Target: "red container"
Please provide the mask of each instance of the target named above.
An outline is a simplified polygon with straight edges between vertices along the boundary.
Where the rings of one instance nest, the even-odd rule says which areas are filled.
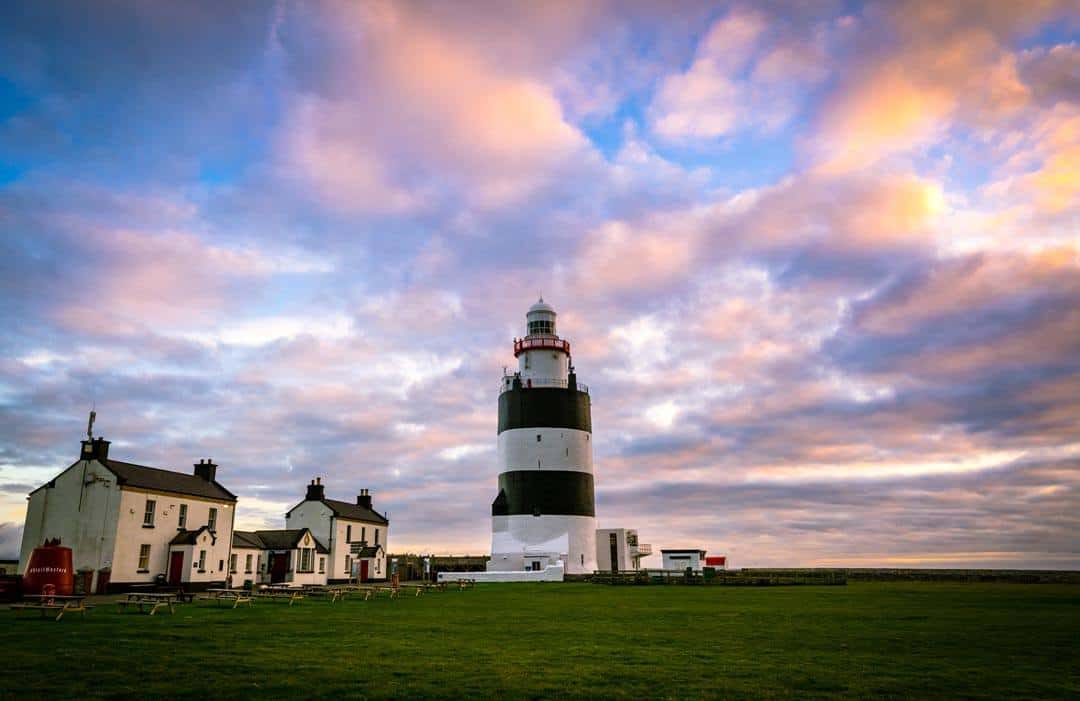
[[[68,596],[73,594],[75,573],[72,562],[72,549],[59,544],[59,539],[54,539],[33,550],[23,577],[23,593],[29,595],[41,594],[44,587],[51,584],[55,589],[55,595]]]

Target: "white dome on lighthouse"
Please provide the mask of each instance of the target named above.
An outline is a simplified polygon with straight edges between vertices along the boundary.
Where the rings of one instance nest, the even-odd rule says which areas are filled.
[[[545,335],[553,336],[556,335],[555,321],[557,315],[553,307],[549,304],[545,302],[541,296],[537,302],[530,307],[526,315],[526,332],[528,336]]]
[[[529,315],[535,312],[548,312],[554,316],[556,313],[553,307],[549,304],[545,302],[541,296],[536,303],[532,305],[528,311]]]

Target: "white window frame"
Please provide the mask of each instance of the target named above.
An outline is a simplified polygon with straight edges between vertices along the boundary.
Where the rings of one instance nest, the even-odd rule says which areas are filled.
[[[188,510],[188,505],[183,503],[179,505],[178,528],[182,529],[186,529]]]
[[[143,524],[144,527],[153,527],[155,522],[156,500],[150,499],[146,499]]]
[[[149,572],[149,562],[151,551],[151,544],[141,544],[140,547],[138,565],[137,569],[141,572]]]
[[[212,532],[216,532],[216,524],[218,512],[217,508],[210,507],[208,514],[207,528]]]

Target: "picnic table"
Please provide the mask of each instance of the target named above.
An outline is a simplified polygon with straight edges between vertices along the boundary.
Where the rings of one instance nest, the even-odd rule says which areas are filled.
[[[378,596],[381,593],[386,593],[392,599],[398,597],[398,589],[388,585],[360,585],[355,588],[359,591],[365,592],[365,600]]]
[[[357,591],[355,587],[343,586],[306,585],[304,590],[307,595],[312,596],[324,596],[328,598],[331,604],[340,600],[344,600],[349,593]]]
[[[44,594],[42,595],[26,595],[22,598],[29,600],[9,606],[11,610],[39,610],[44,618],[47,612],[58,611],[55,620],[59,621],[66,612],[78,612],[84,616],[86,611],[89,607],[84,603],[86,595],[74,595],[68,596],[64,595]]]
[[[168,608],[171,615],[175,613],[174,605],[178,598],[177,593],[140,591],[128,593],[126,599],[117,602],[118,606],[123,609],[130,605],[137,606],[140,613],[144,612],[145,607],[149,607],[149,615],[154,615],[159,608]]]
[[[211,588],[206,590],[206,596],[201,600],[214,600],[218,606],[224,601],[226,602],[231,601],[233,604],[232,608],[236,608],[242,603],[246,604],[250,607],[254,601],[250,591],[242,589],[216,588]]]
[[[305,598],[305,590],[300,588],[282,585],[269,585],[256,590],[253,594],[256,598],[269,599],[287,599],[290,605]]]
[[[415,589],[415,596],[418,597],[422,595],[426,590],[428,588],[426,584],[422,583],[403,583],[399,585],[399,588],[406,589]]]

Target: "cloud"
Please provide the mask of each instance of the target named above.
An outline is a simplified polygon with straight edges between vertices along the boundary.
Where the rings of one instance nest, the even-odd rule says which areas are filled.
[[[1033,30],[1062,11],[1055,3],[1027,4],[999,3],[989,10],[984,6],[957,2],[948,6],[917,0],[868,7],[863,15],[868,28],[862,38],[862,57],[844,77],[819,111],[816,130],[806,141],[812,164],[826,173],[841,173],[862,170],[892,158],[919,153],[945,138],[950,130],[961,124],[975,129],[998,128],[1022,117],[1033,96],[1018,71],[1017,55],[1009,45],[1011,38]]]
[[[772,132],[785,125],[794,116],[806,91],[826,77],[823,28],[812,29],[809,40],[800,32],[778,35],[774,28],[776,19],[754,10],[735,8],[714,23],[698,44],[692,63],[684,72],[668,76],[659,85],[649,115],[652,130],[664,139],[678,141],[715,139],[749,127]]]
[[[517,202],[547,184],[574,159],[587,158],[588,144],[578,130],[564,120],[561,106],[547,85],[499,61],[499,55],[480,51],[479,47],[438,28],[426,14],[413,11],[404,5],[378,4],[361,6],[341,5],[332,10],[335,24],[349,27],[338,71],[345,71],[340,89],[325,97],[298,96],[287,118],[282,138],[288,164],[310,180],[318,193],[347,210],[393,212],[429,205],[450,190],[481,207],[499,207]]]

